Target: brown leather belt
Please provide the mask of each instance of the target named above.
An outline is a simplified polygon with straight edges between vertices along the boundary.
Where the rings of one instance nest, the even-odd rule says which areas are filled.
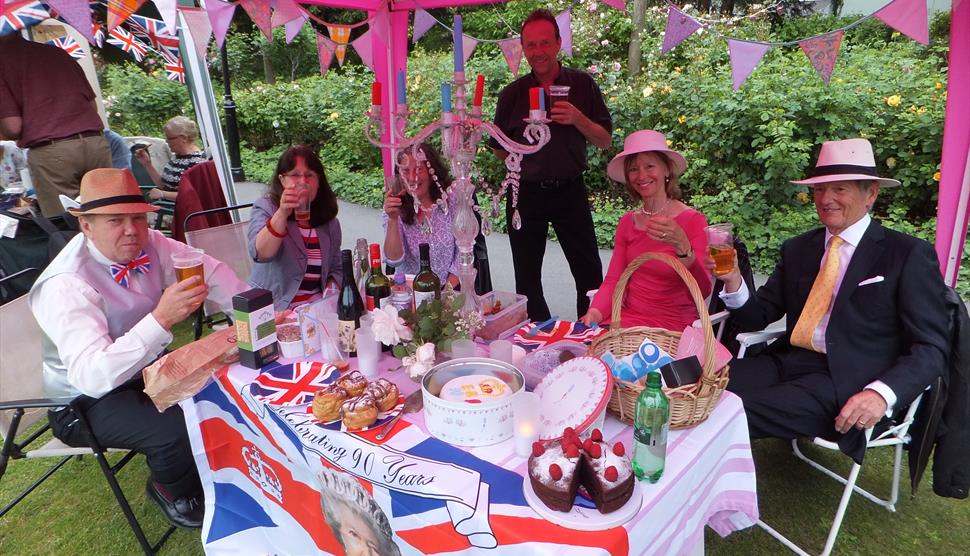
[[[29,146],[28,148],[35,148],[47,146],[63,141],[104,135],[102,130],[92,130],[74,134],[64,137],[37,142]]]

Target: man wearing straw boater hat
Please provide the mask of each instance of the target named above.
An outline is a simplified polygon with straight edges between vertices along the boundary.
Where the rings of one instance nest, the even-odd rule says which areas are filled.
[[[147,213],[159,209],[146,203],[132,174],[126,169],[96,169],[84,174],[80,187],[80,207],[69,211],[79,218],[82,233],[72,239],[43,272],[29,293],[29,304],[44,334],[43,374],[47,396],[73,398],[83,410],[94,434],[104,448],[124,448],[144,453],[151,472],[147,491],[169,520],[179,527],[201,527],[203,514],[202,493],[181,409],[176,405],[160,414],[143,390],[141,370],[162,354],[173,338],[171,328],[194,312],[208,297],[225,310],[231,309],[231,296],[247,288],[225,264],[204,255],[205,283],[197,275],[178,283],[170,258],[191,248],[148,228]],[[50,411],[49,419],[55,436],[71,446],[85,446],[86,440],[71,407]]]
[[[787,332],[760,356],[732,361],[729,388],[743,399],[752,437],[796,438],[821,436],[838,441],[841,450],[860,463],[865,451],[865,432],[895,408],[904,408],[943,372],[948,342],[944,297],[945,289],[934,250],[927,242],[883,227],[868,215],[881,187],[898,186],[900,181],[877,176],[871,144],[863,138],[824,142],[811,177],[792,183],[811,186],[817,213],[823,226],[784,242],[780,261],[764,286],[751,296],[736,269],[721,279],[725,281],[724,303],[745,330],[761,329],[785,315]]]

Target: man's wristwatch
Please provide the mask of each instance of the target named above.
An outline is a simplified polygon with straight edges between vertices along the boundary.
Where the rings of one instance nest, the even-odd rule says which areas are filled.
[[[686,259],[690,258],[693,254],[693,250],[690,246],[686,252],[687,253],[680,254],[682,253],[677,253],[677,257],[680,259]]]

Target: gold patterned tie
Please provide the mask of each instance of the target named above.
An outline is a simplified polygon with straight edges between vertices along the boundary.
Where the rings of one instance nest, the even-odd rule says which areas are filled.
[[[790,343],[795,346],[815,351],[822,352],[821,348],[814,345],[813,338],[815,330],[832,302],[832,297],[838,276],[840,258],[839,247],[845,242],[839,236],[833,236],[828,247],[826,260],[815,280],[807,300],[791,336]]]

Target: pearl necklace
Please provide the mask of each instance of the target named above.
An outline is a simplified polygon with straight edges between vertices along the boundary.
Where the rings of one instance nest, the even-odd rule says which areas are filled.
[[[670,202],[669,196],[665,201],[660,208],[654,211],[649,211],[644,208],[646,207],[639,207],[638,211],[645,216],[650,217],[660,214],[664,211]]]

